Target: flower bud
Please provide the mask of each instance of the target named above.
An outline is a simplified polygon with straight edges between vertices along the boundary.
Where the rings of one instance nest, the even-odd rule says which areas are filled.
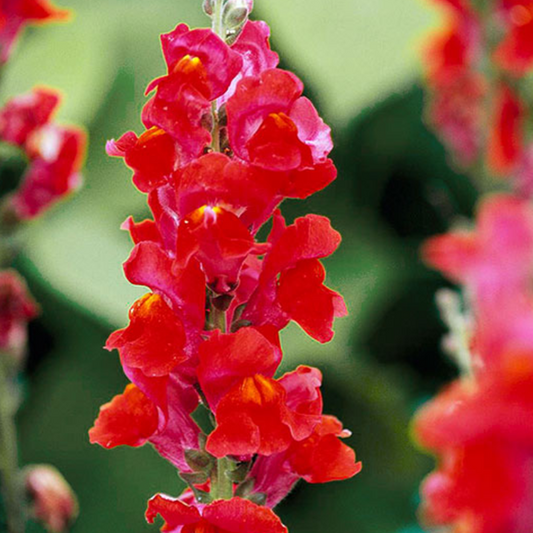
[[[247,7],[233,7],[228,3],[228,7],[225,11],[224,16],[224,24],[227,29],[231,29],[236,28],[243,24],[247,18],[249,13]]]
[[[33,518],[40,523],[51,533],[61,533],[67,531],[78,514],[78,504],[77,499],[71,488],[57,469],[49,465],[32,465],[24,469],[26,489],[31,499],[30,511]]]
[[[203,11],[204,11],[206,15],[211,16],[213,15],[213,0],[204,0],[203,3]]]

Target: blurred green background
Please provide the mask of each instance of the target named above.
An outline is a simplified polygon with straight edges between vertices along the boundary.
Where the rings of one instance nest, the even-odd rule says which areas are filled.
[[[345,294],[351,317],[337,321],[335,341],[324,347],[308,339],[296,326],[283,332],[284,370],[305,362],[324,370],[326,411],[337,414],[354,433],[350,441],[364,464],[363,473],[348,482],[317,486],[300,485],[278,508],[291,533],[331,530],[367,533],[416,533],[417,485],[433,464],[409,441],[408,422],[417,406],[455,373],[438,348],[443,330],[433,304],[434,291],[445,282],[418,262],[418,247],[425,237],[444,230],[455,216],[469,216],[477,195],[472,185],[449,166],[443,149],[423,124],[423,99],[417,53],[425,32],[437,23],[435,14],[418,0],[339,0],[333,4],[317,0],[256,0],[255,18],[265,19],[272,27],[272,45],[282,56],[282,65],[304,78],[307,92],[333,128],[336,147],[333,156],[339,168],[339,180],[327,190],[306,202],[287,202],[283,209],[289,218],[312,212],[329,215],[345,239],[340,250],[327,264],[329,285]],[[120,269],[132,245],[118,226],[129,215],[146,216],[145,198],[132,187],[129,172],[120,161],[105,157],[104,142],[130,129],[139,131],[145,85],[165,70],[157,37],[182,21],[194,26],[206,26],[199,0],[63,0],[57,3],[76,10],[73,23],[35,28],[26,33],[3,79],[2,99],[42,83],[61,88],[66,95],[60,119],[85,125],[91,141],[85,173],[85,187],[74,197],[31,225],[26,232],[27,246],[18,263],[43,309],[42,317],[31,326],[31,351],[26,381],[28,396],[19,417],[21,458],[24,463],[51,462],[63,472],[79,496],[82,511],[74,533],[158,530],[143,523],[145,501],[158,490],[177,496],[183,488],[174,469],[149,448],[104,450],[88,443],[87,433],[101,405],[123,389],[125,382],[117,356],[101,349],[109,332],[126,324],[128,307],[144,290],[128,285]]]

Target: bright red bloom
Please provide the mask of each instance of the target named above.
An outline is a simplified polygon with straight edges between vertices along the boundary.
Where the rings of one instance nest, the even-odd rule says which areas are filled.
[[[166,406],[156,405],[157,398],[150,398],[134,384],[128,385],[123,394],[115,396],[112,401],[102,406],[98,418],[89,432],[90,442],[99,444],[107,449],[122,445],[137,447],[149,442],[155,447],[160,454],[182,471],[191,471],[184,458],[184,451],[188,449],[197,449],[199,429],[190,416],[198,404],[198,397],[192,386],[182,384],[174,375],[169,378],[159,378],[159,384],[166,397]]]
[[[190,261],[185,269],[177,271],[173,266],[173,259],[163,248],[160,244],[152,241],[141,241],[134,248],[129,258],[124,265],[125,275],[131,283],[148,287],[154,292],[162,294],[168,298],[175,310],[180,310],[180,317],[187,335],[187,342],[195,343],[194,339],[198,337],[204,326],[205,318],[205,276],[196,261]]]
[[[229,140],[234,153],[241,159],[270,170],[279,171],[287,171],[308,168],[316,164],[325,163],[332,146],[330,128],[325,125],[308,99],[301,96],[304,86],[297,77],[289,72],[277,69],[263,71],[260,76],[244,78],[239,84],[234,95],[228,100],[227,107]]]
[[[3,63],[7,61],[9,57],[16,38],[25,25],[65,19],[68,15],[68,11],[57,8],[47,0],[3,0],[0,4],[0,62]]]
[[[127,132],[117,141],[112,140],[107,143],[106,148],[108,155],[125,158],[125,163],[134,171],[133,182],[141,192],[148,192],[168,181],[173,171],[177,168],[178,162],[176,143],[170,135],[161,129],[154,126],[146,131],[139,137],[133,132]]]
[[[144,445],[157,430],[159,419],[157,409],[153,402],[134,385],[130,384],[126,388],[123,394],[115,396],[111,401],[100,408],[100,414],[93,427],[89,432],[90,442],[97,443],[106,448],[110,448],[122,445],[138,447]]]
[[[27,326],[28,322],[37,316],[39,308],[31,296],[24,280],[14,270],[5,270],[0,272],[0,352],[12,354],[18,360],[21,356],[26,346],[27,336]]]
[[[524,123],[526,115],[525,105],[514,91],[509,86],[502,86],[499,91],[495,101],[494,124],[492,134],[489,143],[488,153],[490,166],[496,173],[504,175],[509,173],[516,169],[524,150]]]
[[[280,329],[286,326],[291,319],[295,320],[307,333],[320,342],[328,342],[333,336],[332,325],[335,317],[345,316],[347,312],[344,301],[340,295],[324,286],[324,269],[317,260],[333,253],[340,243],[340,234],[332,229],[328,218],[311,215],[297,219],[290,227],[285,227],[283,218],[278,214],[275,219],[273,231],[270,239],[273,244],[271,251],[266,254],[256,290],[251,297],[243,317],[256,325],[271,324]]]
[[[277,381],[259,374],[247,377],[233,387],[219,402],[215,412],[217,426],[208,438],[206,449],[216,457],[223,457],[227,455],[271,455],[288,449],[293,441],[300,441],[310,436],[316,426],[321,421],[322,399],[320,391],[321,375],[318,370],[307,367],[299,367],[296,371],[287,374]],[[293,397],[289,396],[287,390],[290,386]],[[297,381],[298,387],[294,387],[293,381]]]
[[[255,233],[272,214],[280,202],[286,197],[304,198],[322,189],[336,178],[336,170],[330,160],[311,169],[292,172],[275,172],[251,166],[241,161],[230,159],[226,154],[212,153],[199,158],[175,173],[174,178],[177,200],[177,213],[180,218],[205,205],[223,205],[231,209]]]
[[[363,464],[355,461],[355,452],[340,440],[351,435],[349,431],[343,429],[342,423],[332,416],[322,416],[322,420],[315,428],[311,436],[300,442],[295,442],[284,452],[266,457],[259,457],[254,464],[250,476],[254,481],[254,492],[265,494],[267,498],[266,503],[269,507],[275,507],[290,491],[298,480],[302,478],[311,483],[323,483],[347,479],[352,477],[360,472]]]
[[[282,356],[277,333],[265,328],[258,329],[249,327],[232,334],[221,334],[218,330],[214,332],[209,339],[201,344],[199,352],[200,364],[197,370],[199,382],[211,409],[216,410],[220,399],[235,385],[247,377],[251,377],[258,373],[268,377],[272,377],[280,364]]]
[[[46,529],[52,533],[62,533],[68,530],[78,514],[78,504],[76,496],[64,478],[55,468],[48,465],[34,465],[24,469],[25,480],[25,487],[31,499],[31,505],[30,512],[34,519],[44,525]]]
[[[148,294],[136,302],[130,310],[130,324],[126,329],[117,331],[109,337],[106,346],[108,350],[118,349],[121,355],[121,359],[124,365],[139,369],[148,376],[159,377],[167,375],[180,363],[186,360],[188,356],[184,353],[185,339],[184,327],[181,321],[167,304],[162,297],[156,294]]]
[[[187,162],[201,154],[203,149],[211,142],[211,134],[205,126],[211,112],[211,102],[223,95],[242,68],[242,58],[238,53],[231,50],[218,36],[208,29],[189,30],[185,24],[181,24],[172,32],[161,37],[163,50],[168,69],[167,76],[154,80],[148,88],[147,92],[157,89],[156,95],[149,101],[143,112],[143,122],[147,128],[157,126],[176,139],[179,143],[180,159]]]
[[[333,416],[323,416],[320,424],[316,426],[312,435],[306,440],[293,444],[289,453],[289,462],[296,473],[309,483],[322,483],[350,478],[360,472],[362,465],[355,462],[355,452],[339,439],[352,435],[342,428],[342,423]]]
[[[146,518],[149,523],[153,523],[157,515],[161,515],[166,522],[161,531],[172,533],[288,533],[278,517],[268,508],[262,507],[242,498],[233,498],[229,500],[218,500],[204,507],[187,505],[181,501],[159,493],[149,501],[146,513]]]
[[[503,359],[501,364],[491,368],[475,381],[465,380],[454,384],[421,410],[415,422],[415,433],[422,444],[440,456],[439,468],[427,478],[422,490],[424,501],[423,511],[428,522],[441,525],[446,524],[464,527],[469,533],[503,533],[507,531],[525,533],[533,528],[533,512],[530,505],[530,496],[533,489],[531,474],[533,467],[533,433],[531,424],[525,422],[533,417],[533,358],[531,353],[513,353]]]
[[[36,130],[49,122],[60,101],[59,95],[55,91],[45,88],[36,88],[31,92],[17,96],[8,101],[0,111],[0,138],[4,141],[23,147],[24,147],[30,135]]]
[[[253,236],[237,216],[223,208],[205,206],[196,210],[181,221],[178,229],[177,242],[176,268],[183,269],[194,256],[199,261],[206,275],[208,285],[217,293],[222,294],[233,291],[237,285],[239,273],[244,261],[249,254],[262,255],[268,250],[268,245],[256,243]]]

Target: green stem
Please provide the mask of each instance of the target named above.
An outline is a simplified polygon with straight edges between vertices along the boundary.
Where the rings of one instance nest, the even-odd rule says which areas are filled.
[[[216,34],[224,41],[226,40],[226,32],[224,27],[223,16],[223,11],[225,0],[215,0],[213,8],[212,23],[212,31]]]
[[[217,463],[211,478],[211,492],[214,499],[223,499],[227,500],[233,498],[233,484],[230,478],[225,473],[229,470],[229,460],[226,458],[217,459]]]
[[[5,360],[5,355],[0,353],[0,470],[5,511],[7,518],[7,533],[25,533],[25,501],[23,489],[19,479],[17,444],[16,429],[13,417],[14,413],[13,400],[9,390],[9,377]]]

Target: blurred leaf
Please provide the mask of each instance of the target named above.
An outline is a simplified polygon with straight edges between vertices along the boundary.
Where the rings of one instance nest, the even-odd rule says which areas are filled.
[[[369,1],[337,0],[333,4],[319,0],[257,0],[255,17],[267,19],[272,28],[274,41],[282,52],[285,59],[307,78],[311,79],[327,116],[336,123],[345,123],[363,108],[406,84],[419,70],[418,41],[425,34],[436,18],[435,10],[417,0],[400,1],[396,0],[375,0]]]

